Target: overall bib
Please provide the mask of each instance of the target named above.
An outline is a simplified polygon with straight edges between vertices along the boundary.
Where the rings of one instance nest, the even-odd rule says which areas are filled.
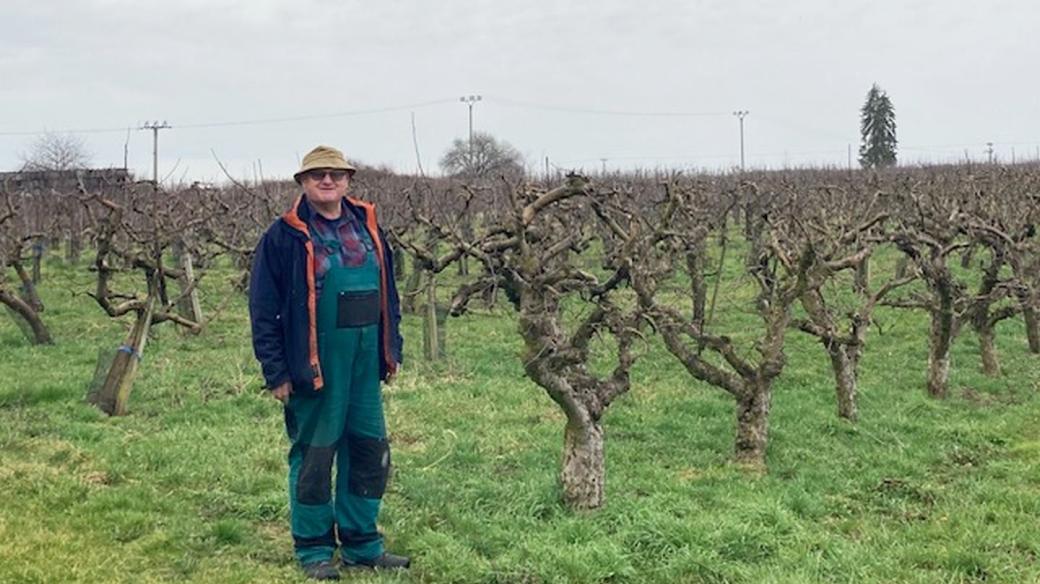
[[[338,533],[342,556],[350,560],[365,560],[383,554],[383,540],[375,525],[387,479],[390,460],[380,391],[378,341],[380,267],[369,234],[362,227],[361,231],[367,253],[361,266],[331,266],[325,274],[317,307],[318,349],[325,385],[316,395],[291,395],[286,408],[286,428],[292,444],[289,455],[289,477],[291,528],[297,558],[302,565],[331,559],[337,545],[334,530]],[[331,483],[333,461],[337,465],[334,498]]]

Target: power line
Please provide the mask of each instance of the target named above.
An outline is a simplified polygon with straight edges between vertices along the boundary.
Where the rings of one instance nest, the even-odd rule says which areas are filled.
[[[365,115],[403,111],[448,103],[455,103],[457,99],[440,99],[406,105],[356,110],[334,113],[275,118],[235,121],[186,124],[175,126],[179,128],[190,129],[264,124],[314,120]]]
[[[484,100],[511,107],[594,115],[628,116],[637,117],[714,117],[730,115],[730,112],[663,112],[612,110],[608,110],[562,106],[523,101],[506,98],[485,95]]]
[[[315,120],[376,114],[415,109],[448,103],[454,103],[457,99],[440,99],[406,105],[354,110],[330,113],[274,118],[266,118],[247,120],[205,122],[201,123],[181,124],[172,127],[179,129],[195,129],[238,126],[257,125]],[[124,132],[126,127],[117,128],[100,128],[24,131],[8,131],[0,132],[0,136],[30,136],[50,133],[63,134],[83,134]]]
[[[28,131],[14,131],[0,132],[0,136],[33,136],[47,134],[88,134],[103,133],[122,132],[126,131],[126,126],[119,128],[101,128],[79,129],[46,130]]]

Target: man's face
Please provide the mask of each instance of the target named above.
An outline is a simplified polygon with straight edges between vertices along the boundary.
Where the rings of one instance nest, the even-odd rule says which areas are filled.
[[[332,169],[315,169],[302,174],[302,184],[308,201],[317,205],[325,205],[339,201],[347,193],[350,175],[347,171]]]

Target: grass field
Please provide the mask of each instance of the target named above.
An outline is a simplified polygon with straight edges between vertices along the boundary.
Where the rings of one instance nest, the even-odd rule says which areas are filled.
[[[796,332],[789,335],[788,367],[777,384],[766,475],[756,475],[729,463],[733,437],[733,402],[726,394],[694,381],[658,346],[652,344],[634,370],[633,389],[607,412],[607,505],[593,514],[572,514],[559,505],[556,479],[564,419],[552,402],[522,374],[514,316],[505,308],[449,321],[447,362],[423,364],[418,320],[406,316],[406,366],[399,382],[384,391],[396,467],[380,518],[391,549],[413,556],[414,568],[407,574],[351,577],[352,582],[575,582],[1040,582],[1040,358],[1027,354],[1020,320],[1002,323],[998,333],[1004,377],[982,377],[974,339],[967,329],[955,347],[950,399],[940,402],[925,397],[926,321],[921,315],[882,313],[885,334],[872,333],[861,372],[861,421],[855,426],[836,418],[831,376],[821,347]],[[148,347],[126,417],[110,419],[83,401],[100,351],[118,347],[129,323],[108,320],[88,296],[90,274],[48,263],[41,289],[56,345],[30,348],[9,318],[0,319],[0,434],[0,582],[304,582],[292,559],[285,482],[287,444],[280,405],[265,395],[249,343],[244,298],[235,298],[201,337],[187,337],[162,324]],[[210,308],[231,293],[227,274],[213,274],[203,287]]]

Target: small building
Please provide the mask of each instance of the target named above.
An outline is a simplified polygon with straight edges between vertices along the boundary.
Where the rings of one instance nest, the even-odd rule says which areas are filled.
[[[126,168],[85,168],[66,170],[31,170],[7,172],[0,172],[0,189],[13,193],[24,192],[40,192],[47,191],[72,192],[77,190],[81,183],[87,191],[100,191],[134,182],[133,176]]]

